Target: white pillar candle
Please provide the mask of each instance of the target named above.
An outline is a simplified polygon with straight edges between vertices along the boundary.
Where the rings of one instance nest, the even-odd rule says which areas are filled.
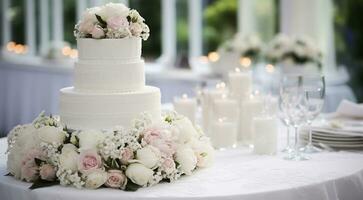
[[[238,122],[239,112],[239,107],[237,101],[237,100],[229,98],[228,99],[226,95],[222,95],[222,98],[214,100],[213,105],[212,111],[213,113],[213,119],[215,120],[221,118],[226,118],[229,120],[236,122]]]
[[[250,98],[246,100],[241,102],[240,121],[240,125],[239,129],[238,140],[242,142],[244,144],[252,144],[252,138],[253,132],[252,119],[258,115],[261,114],[264,108],[264,104],[261,98],[252,96]]]
[[[197,108],[197,103],[195,98],[187,98],[189,97],[185,94],[183,94],[181,98],[175,98],[173,103],[175,111],[182,115],[186,116],[187,117],[194,123],[195,123],[195,116]]]
[[[271,155],[276,153],[277,149],[277,141],[278,127],[276,118],[272,117],[264,116],[260,116],[262,117],[255,117],[253,120],[253,130],[254,136],[253,134],[254,153],[259,154],[266,154]]]
[[[233,71],[229,72],[228,76],[230,91],[233,96],[238,97],[247,96],[251,93],[252,87],[252,76],[250,71],[247,72],[243,71],[242,71],[238,68],[237,68]]]
[[[222,148],[231,147],[235,145],[237,141],[237,125],[236,123],[231,121],[227,121],[221,118],[212,123],[211,128],[211,133],[210,137],[214,147],[217,148]]]
[[[202,105],[202,111],[203,125],[203,129],[208,135],[209,131],[210,121],[212,117],[211,115],[212,115],[213,102],[217,99],[219,99],[223,97],[221,96],[227,92],[226,89],[225,83],[221,82],[223,83],[219,83],[216,85],[216,89],[212,90],[204,90],[203,93],[201,101]]]

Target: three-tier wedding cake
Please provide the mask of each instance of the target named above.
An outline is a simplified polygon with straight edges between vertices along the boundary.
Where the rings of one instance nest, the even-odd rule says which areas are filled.
[[[60,102],[60,112],[61,122],[71,128],[80,129],[97,128],[95,129],[109,128],[118,125],[129,127],[132,120],[141,112],[147,112],[151,114],[153,118],[157,119],[161,117],[161,102],[160,91],[157,87],[145,86],[144,62],[141,58],[141,38],[137,37],[131,37],[120,39],[98,39],[79,38],[77,41],[79,56],[78,62],[75,65],[74,82],[75,86],[61,89]]]
[[[161,113],[161,94],[158,88],[145,85],[144,62],[141,58],[142,39],[146,40],[149,35],[149,28],[137,11],[128,8],[122,4],[109,3],[103,6],[87,9],[78,23],[75,27],[79,56],[74,68],[74,87],[60,89],[60,117],[47,116],[43,113],[30,124],[16,126],[8,135],[8,154],[7,167],[9,174],[15,178],[32,183],[30,189],[59,184],[77,187],[94,189],[104,187],[133,191],[141,187],[151,186],[163,181],[172,182],[184,175],[191,175],[196,169],[209,166],[213,162],[214,152],[207,136],[187,118],[174,112]],[[49,197],[58,198],[58,194],[54,194],[50,192]]]

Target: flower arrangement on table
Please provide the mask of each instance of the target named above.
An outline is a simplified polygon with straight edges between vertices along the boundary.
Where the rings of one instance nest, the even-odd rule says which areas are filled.
[[[103,6],[90,8],[85,11],[80,21],[75,26],[74,34],[76,38],[93,38],[97,39],[108,38],[116,39],[134,36],[135,37],[140,37],[144,40],[147,40],[149,36],[149,27],[143,22],[145,21],[136,10],[130,9],[123,4],[119,3],[109,3]]]
[[[257,36],[259,35],[246,35],[236,34],[232,39],[228,40],[224,43],[222,45],[219,49],[219,51],[232,52],[238,52],[241,58],[248,58],[252,61],[256,61],[258,58],[262,49],[262,44],[261,39]]]
[[[269,43],[264,52],[264,56],[267,61],[272,64],[280,64],[282,63],[290,65],[302,65],[312,63],[310,64],[315,64],[319,67],[321,67],[322,57],[322,53],[318,46],[314,44],[312,40],[307,37],[289,37],[283,34],[279,34]]]
[[[130,129],[126,129],[122,127],[115,127],[109,130],[72,130],[62,126],[58,118],[51,116],[46,116],[42,113],[36,118],[32,124],[20,125],[11,130],[8,136],[8,170],[10,175],[18,179],[33,183],[30,189],[60,184],[82,188],[89,188],[93,189],[104,187],[119,189],[129,191],[134,191],[141,187],[151,186],[163,181],[170,182],[175,181],[183,175],[191,175],[194,170],[209,166],[214,160],[214,151],[208,139],[198,127],[194,126],[190,120],[174,112],[165,113],[160,121],[154,122],[147,113],[143,113],[139,118],[135,119]]]

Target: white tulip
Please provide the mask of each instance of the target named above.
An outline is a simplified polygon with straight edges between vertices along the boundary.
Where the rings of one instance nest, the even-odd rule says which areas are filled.
[[[159,150],[152,146],[149,145],[141,149],[137,150],[136,157],[136,159],[142,163],[142,164],[151,169],[152,169],[157,165],[160,160],[161,155]]]
[[[61,128],[50,126],[45,126],[40,128],[36,131],[41,141],[46,143],[50,143],[50,144],[54,143],[58,144],[62,144],[66,136],[66,134]]]
[[[142,164],[138,163],[133,163],[128,166],[125,173],[128,178],[134,183],[141,186],[146,186],[148,182],[152,179],[154,171],[146,167]]]
[[[194,151],[189,147],[185,146],[183,146],[179,148],[176,153],[176,160],[180,165],[180,169],[187,175],[191,175],[192,171],[195,169],[197,162],[197,158]]]
[[[93,171],[88,174],[87,174],[85,182],[85,187],[91,189],[96,189],[103,185],[107,180],[107,172],[106,172],[102,170],[93,170]]]
[[[84,130],[78,134],[79,141],[79,145],[80,149],[96,149],[98,145],[98,144],[102,143],[105,137],[105,133],[104,135],[101,131],[89,130]]]

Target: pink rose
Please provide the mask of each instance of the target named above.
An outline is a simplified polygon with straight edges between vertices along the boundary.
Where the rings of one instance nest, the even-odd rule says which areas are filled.
[[[77,165],[78,165],[78,170],[82,172],[82,173],[86,173],[92,171],[92,170],[101,168],[102,164],[102,161],[100,155],[97,154],[97,151],[93,150],[85,150],[80,153],[80,154]]]
[[[85,33],[91,33],[94,27],[94,22],[90,20],[88,21],[82,21],[79,25],[79,31]]]
[[[36,158],[43,160],[45,159],[45,155],[44,152],[39,149],[35,148],[31,149],[30,149],[24,156],[21,163],[23,165],[21,166],[28,165],[36,166],[35,159]]]
[[[152,143],[153,141],[162,139],[162,135],[161,130],[160,130],[156,128],[149,128],[148,130],[147,128],[143,134],[143,141],[147,143],[148,144]]]
[[[51,181],[55,180],[56,176],[56,172],[55,167],[49,164],[45,164],[40,167],[40,169],[39,174],[41,178],[41,179],[49,181]]]
[[[130,26],[130,31],[132,34],[132,35],[136,36],[140,36],[142,31],[142,26],[138,23],[132,23]]]
[[[176,145],[171,138],[167,136],[167,134],[160,129],[154,128],[148,128],[143,134],[143,142],[152,146],[158,149],[160,152],[168,157],[169,157],[175,153],[176,149]]]
[[[115,17],[111,17],[106,21],[107,23],[107,27],[113,29],[113,30],[117,30],[121,28],[121,27],[126,28],[129,26],[129,23],[126,17],[120,16],[113,16]]]
[[[119,170],[109,170],[107,174],[107,180],[105,184],[107,187],[114,188],[119,188],[123,189],[126,185],[127,181],[127,178],[123,172]]]
[[[134,157],[134,153],[132,149],[128,147],[121,149],[120,154],[120,160],[122,164],[127,164],[129,160],[133,159]]]
[[[168,174],[172,173],[176,168],[176,166],[174,160],[170,158],[166,158],[162,163],[161,167],[163,171],[164,171]]]
[[[32,165],[29,161],[28,164],[22,166],[21,169],[21,179],[27,181],[27,182],[31,182],[37,180],[39,177],[39,170],[37,166],[36,165]]]
[[[92,29],[91,33],[92,37],[97,39],[101,38],[105,36],[105,34],[102,28],[103,27],[98,26],[100,25],[95,25]]]

